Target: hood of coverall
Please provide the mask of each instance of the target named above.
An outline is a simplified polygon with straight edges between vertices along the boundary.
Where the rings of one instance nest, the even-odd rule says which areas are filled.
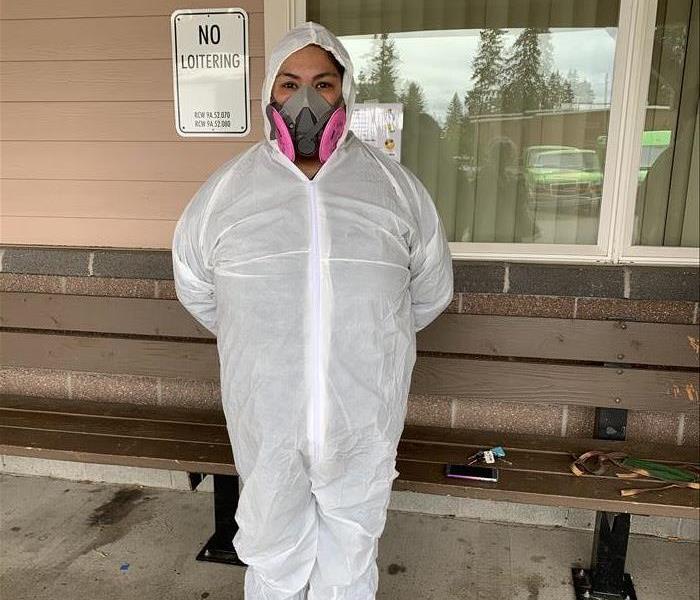
[[[354,71],[351,59],[345,48],[337,37],[324,27],[314,22],[306,22],[288,32],[277,44],[271,53],[262,90],[262,114],[266,115],[266,108],[270,101],[273,84],[277,74],[283,62],[293,53],[309,45],[317,45],[332,53],[338,61],[344,68],[342,83],[342,95],[344,100],[346,113],[346,123],[342,134],[338,141],[337,148],[342,145],[348,133],[355,98]],[[265,140],[278,150],[277,140],[270,140],[271,126],[269,119],[264,117]]]

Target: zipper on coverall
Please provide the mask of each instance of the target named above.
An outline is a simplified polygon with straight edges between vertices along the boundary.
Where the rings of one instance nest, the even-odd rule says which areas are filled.
[[[312,304],[311,335],[311,356],[312,364],[311,403],[307,425],[311,446],[313,460],[318,461],[320,454],[321,437],[322,405],[321,339],[320,323],[321,319],[320,293],[321,289],[320,270],[320,257],[318,227],[318,216],[317,195],[315,181],[309,180],[310,238],[309,266],[311,275],[309,279]]]

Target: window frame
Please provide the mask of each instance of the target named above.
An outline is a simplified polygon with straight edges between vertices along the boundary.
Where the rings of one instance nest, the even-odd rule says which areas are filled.
[[[620,158],[621,169],[617,176],[619,180],[619,198],[624,192],[630,199],[629,203],[620,202],[614,224],[611,253],[614,262],[626,264],[671,265],[689,265],[696,266],[700,260],[700,250],[696,248],[632,245],[636,194],[637,176],[641,160],[642,136],[646,117],[648,92],[651,74],[651,67],[658,0],[650,0],[646,2],[638,2],[630,14],[631,21],[626,25],[634,32],[630,39],[630,48],[631,58],[626,70],[630,81],[629,85],[630,113],[623,132],[622,156],[627,158]]]
[[[637,174],[641,160],[641,141],[645,118],[657,8],[657,0],[620,0],[620,12],[614,58],[610,115],[600,215],[598,245],[515,243],[449,242],[453,259],[532,262],[542,263],[601,264],[696,265],[700,262],[700,249],[694,247],[632,246],[633,223],[636,201]],[[264,0],[264,12],[266,59],[279,38],[291,28],[306,21],[306,0]]]

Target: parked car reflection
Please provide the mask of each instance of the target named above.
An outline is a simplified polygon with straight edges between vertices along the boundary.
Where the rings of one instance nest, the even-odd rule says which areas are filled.
[[[599,209],[602,193],[603,174],[596,151],[567,146],[559,146],[543,145],[527,147],[523,153],[523,180],[529,208],[533,210],[571,208],[584,208],[594,212]]]

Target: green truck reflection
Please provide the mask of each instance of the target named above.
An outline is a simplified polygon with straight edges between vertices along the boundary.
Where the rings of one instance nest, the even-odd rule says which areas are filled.
[[[541,145],[527,147],[523,154],[524,181],[529,208],[533,209],[550,208],[580,207],[594,211],[599,205],[602,195],[603,174],[598,156],[596,151],[567,146]]]
[[[574,207],[594,211],[598,210],[602,196],[603,174],[607,136],[603,135],[596,139],[596,150],[582,149],[571,146],[553,145],[540,145],[530,146],[525,149],[522,160],[524,184],[529,208],[533,209]],[[672,136],[671,130],[651,130],[643,132],[638,183],[643,184],[656,160],[671,146]]]

